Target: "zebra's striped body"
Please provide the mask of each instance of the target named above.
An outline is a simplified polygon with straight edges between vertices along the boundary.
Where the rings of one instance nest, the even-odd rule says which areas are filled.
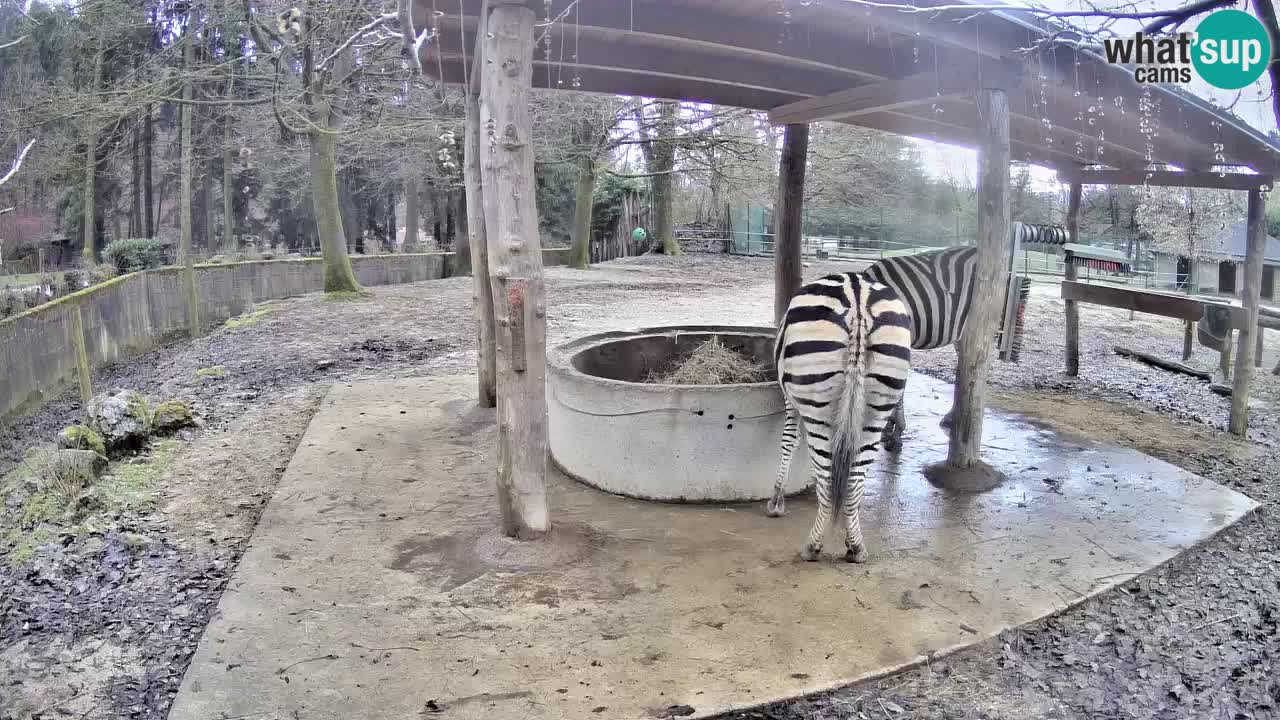
[[[800,288],[792,300],[781,323],[774,347],[777,371],[786,406],[779,473],[767,514],[777,516],[786,511],[783,490],[800,427],[805,434],[819,505],[816,519],[802,555],[806,560],[816,560],[834,514],[845,511],[847,561],[864,562],[866,554],[858,515],[867,467],[873,462],[885,423],[901,399],[910,369],[911,319],[908,307],[891,287],[872,281],[858,272],[825,276]]]
[[[920,350],[944,347],[958,341],[968,321],[975,291],[977,264],[977,247],[966,246],[932,251],[915,255],[886,258],[876,262],[862,272],[868,278],[893,288],[908,308],[912,319],[911,334],[911,348]],[[896,451],[901,447],[901,437],[906,425],[903,404],[899,402],[890,419],[885,445],[887,450]],[[942,421],[943,426],[950,425],[951,415],[949,411]]]
[[[915,255],[886,258],[871,265],[861,273],[872,280],[893,287],[911,312],[912,324],[911,348],[919,350],[933,349],[953,344],[960,336],[967,322],[972,304],[976,273],[977,247],[968,246],[932,251]]]

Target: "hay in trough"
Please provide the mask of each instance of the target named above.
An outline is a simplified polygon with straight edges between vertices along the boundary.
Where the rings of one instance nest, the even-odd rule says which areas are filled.
[[[725,346],[718,337],[712,337],[686,356],[678,358],[662,371],[651,371],[646,379],[647,383],[682,385],[714,385],[762,382],[769,380],[768,367],[741,352]]]

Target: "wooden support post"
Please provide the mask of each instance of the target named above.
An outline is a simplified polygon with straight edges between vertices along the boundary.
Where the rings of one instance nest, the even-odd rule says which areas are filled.
[[[1254,373],[1255,333],[1262,332],[1258,325],[1263,261],[1266,240],[1265,209],[1265,200],[1261,192],[1254,188],[1248,192],[1247,225],[1247,246],[1242,297],[1245,319],[1239,330],[1239,347],[1236,353],[1236,359],[1229,427],[1231,433],[1244,438],[1247,434],[1249,393]]]
[[[545,297],[535,192],[530,105],[535,12],[526,5],[511,0],[490,0],[486,27],[482,34],[483,54],[479,100],[479,150],[485,233],[494,240],[487,245],[495,317],[498,439],[497,456],[497,488],[503,533],[526,540],[540,536],[550,529],[545,484],[547,450],[545,316]]]
[[[785,128],[780,166],[775,221],[775,324],[780,325],[790,301],[802,283],[802,259],[803,201],[809,131],[808,124],[787,124]]]
[[[91,370],[88,361],[81,306],[77,305],[70,314],[71,326],[69,331],[71,344],[75,353],[79,386],[82,403],[82,410],[86,410],[92,397]]]
[[[1067,376],[1074,377],[1079,375],[1079,310],[1077,302],[1073,300],[1065,300],[1065,372]],[[1066,225],[1069,243],[1079,244],[1079,217],[1082,195],[1082,187],[1080,183],[1073,182],[1070,186]],[[1079,276],[1070,251],[1064,251],[1064,264],[1065,280],[1076,281]]]
[[[947,464],[962,469],[978,466],[988,376],[991,363],[992,340],[998,319],[1002,294],[994,290],[1000,287],[1010,229],[1009,175],[1010,149],[1008,95],[1003,89],[983,88],[977,95],[979,153],[978,164],[977,274],[972,309],[958,346],[959,356],[952,425]]]
[[[1230,382],[1231,377],[1232,355],[1232,330],[1228,330],[1227,334],[1222,344],[1222,348],[1220,352],[1219,363],[1220,381],[1224,384]]]
[[[464,137],[464,183],[466,196],[467,228],[473,289],[473,302],[476,334],[478,389],[478,406],[487,408],[496,406],[495,322],[488,247],[485,220],[484,192],[481,175],[480,160],[481,156],[479,95],[479,75],[472,75],[472,86],[467,95]],[[482,14],[477,32],[476,51],[473,62],[480,66],[486,17]]]

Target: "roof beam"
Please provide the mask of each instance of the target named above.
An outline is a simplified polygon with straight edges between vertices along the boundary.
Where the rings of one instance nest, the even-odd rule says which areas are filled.
[[[860,117],[851,124],[883,131],[972,149],[976,149],[976,107],[963,112],[956,111],[954,102],[942,115],[926,118],[889,111]],[[1070,152],[1062,151],[1044,142],[1042,137],[1036,137],[1022,131],[1011,120],[1010,137],[1012,158],[1019,161],[1026,160],[1048,166],[1058,166],[1078,162]]]
[[[1060,181],[1096,185],[1145,185],[1169,187],[1189,187],[1244,191],[1257,190],[1264,186],[1270,189],[1274,179],[1269,175],[1258,174],[1198,172],[1123,170],[1081,168],[1072,170],[1058,170]]]
[[[575,32],[574,28],[558,25],[551,29],[551,67],[558,87],[571,88],[571,80],[579,67],[607,68],[625,72],[697,79],[749,88],[775,90],[798,98],[825,94],[863,82],[857,75],[824,67],[798,66],[783,59],[755,55],[736,55],[731,49],[718,46],[672,46],[650,37],[594,28],[582,28]],[[461,33],[457,15],[441,18],[442,35],[424,59],[427,71],[432,71],[435,53],[442,52],[446,58],[461,55]],[[468,38],[473,35],[476,20],[467,16],[461,26]],[[547,67],[545,46],[535,48],[532,58]]]
[[[1082,56],[1077,67],[1076,52],[1064,48],[1040,53],[1040,66],[1049,78],[1047,85],[1053,105],[1067,105],[1073,113],[1082,112],[1090,106],[1099,106],[1106,114],[1097,121],[1108,137],[1136,148],[1143,148],[1146,141],[1139,132],[1139,104],[1143,89],[1126,70],[1090,56]],[[1152,118],[1158,125],[1158,135],[1151,138],[1154,161],[1175,164],[1181,167],[1207,170],[1215,163],[1211,143],[1220,140],[1227,163],[1247,164],[1263,173],[1278,165],[1276,156],[1257,152],[1256,140],[1225,122],[1214,127],[1215,118],[1209,111],[1189,106],[1172,91],[1159,85],[1151,86],[1152,100],[1161,100],[1158,112],[1153,111]],[[1115,98],[1121,98],[1124,104],[1124,114],[1114,103]]]
[[[1013,65],[989,63],[978,67],[967,66],[955,68],[940,75],[932,71],[920,73],[896,80],[889,80],[783,105],[770,111],[770,121],[774,124],[808,123],[826,120],[845,119],[927,103],[937,102],[942,99],[972,95],[980,87],[998,87],[1009,91],[1019,85],[1022,77],[1021,68]]]
[[[763,110],[798,99],[804,96],[772,90],[671,75],[660,75],[632,72],[616,68],[579,65],[575,71],[580,81],[578,91],[599,94],[640,96],[658,99],[698,102],[756,110]],[[574,73],[559,73],[555,63],[549,64],[535,60],[532,82],[535,88],[566,90]],[[433,54],[424,60],[424,66],[435,76],[443,72],[443,81],[447,83],[462,83],[464,79],[460,55],[446,55],[442,57]]]
[[[600,31],[620,32],[633,37],[640,36],[669,48],[731,50],[740,57],[783,62],[796,66],[839,71],[869,81],[902,76],[911,70],[914,58],[894,57],[887,47],[870,43],[858,33],[852,37],[815,28],[806,28],[806,32],[783,33],[783,24],[773,15],[760,19],[750,16],[728,18],[724,12],[715,12],[667,0],[648,0],[631,4],[620,2],[578,2],[574,0],[553,0],[549,9],[553,18],[568,13],[557,25],[582,34]],[[469,20],[477,16],[482,0],[440,3],[441,23],[464,14]],[[413,0],[416,25],[421,26],[432,19],[436,4],[428,0]],[[920,67],[935,62],[929,48],[921,48]],[[535,26],[535,35],[541,40],[544,28]]]

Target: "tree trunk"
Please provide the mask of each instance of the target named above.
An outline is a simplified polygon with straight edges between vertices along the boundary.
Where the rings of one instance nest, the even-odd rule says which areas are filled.
[[[1075,300],[1065,300],[1065,307],[1065,372],[1067,376],[1076,377],[1079,373],[1079,307]],[[1071,183],[1069,193],[1069,202],[1066,219],[1066,225],[1069,243],[1079,244],[1079,216],[1082,194],[1082,185],[1078,183]],[[1065,280],[1076,281],[1078,277],[1078,270],[1069,254],[1064,254],[1064,264]]]
[[[404,190],[406,203],[405,216],[405,230],[403,251],[408,252],[414,252],[419,251],[418,242],[419,225],[420,219],[418,182],[416,177],[411,176],[404,181]]]
[[[785,127],[779,175],[775,215],[775,324],[780,326],[791,300],[802,284],[802,257],[803,203],[809,133],[808,124],[789,124]]]
[[[385,210],[384,245],[384,252],[394,252],[395,241],[397,236],[396,213],[396,208],[398,200],[394,190],[389,190],[387,196]]]
[[[155,238],[155,215],[156,209],[153,203],[153,167],[152,162],[154,141],[152,108],[149,103],[146,108],[146,114],[144,126],[144,178],[143,182],[144,198],[143,216],[145,238]]]
[[[96,115],[91,113],[86,117],[83,201],[83,232],[84,246],[82,251],[86,264],[93,265],[97,258],[96,240],[97,236],[96,179],[98,164],[97,150],[99,141]],[[105,53],[105,42],[100,39],[94,57],[94,68],[90,88],[94,93],[101,86]]]
[[[486,209],[480,164],[481,151],[480,146],[479,104],[477,95],[472,94],[467,98],[465,131],[464,178],[467,206],[471,272],[473,280],[473,302],[476,331],[478,389],[478,406],[487,408],[496,406],[496,357],[494,308],[488,254],[485,218]],[[476,46],[478,50],[482,47],[482,41],[477,40]],[[477,38],[483,37],[484,33],[478,31]]]
[[[222,252],[229,256],[238,250],[234,205],[236,194],[233,172],[234,158],[233,146],[234,142],[234,129],[231,113],[229,108],[224,112],[223,121],[222,183],[223,205]],[[229,78],[227,84],[227,95],[229,99],[233,89],[233,81]]]
[[[326,293],[343,292],[359,292],[361,288],[355,278],[348,253],[339,206],[336,166],[336,136],[322,132],[313,132],[309,135],[310,145],[310,169],[313,210],[324,263],[324,289]],[[320,127],[327,128],[327,122]]]
[[[679,106],[676,102],[659,102],[658,119],[655,138],[650,156],[651,162],[648,169],[652,176],[652,219],[653,243],[668,255],[679,255],[683,252],[674,237],[673,226],[673,180],[677,110]]]
[[[443,215],[439,189],[436,185],[434,181],[428,181],[428,188],[429,206],[431,210],[432,218],[432,239],[438,251],[447,249],[446,241],[443,230]]]
[[[575,197],[575,209],[572,246],[570,253],[570,266],[579,269],[586,269],[590,261],[590,242],[595,171],[593,159],[584,155],[578,159],[578,166]]]
[[[1010,228],[1009,185],[1010,142],[1008,96],[1003,89],[979,89],[977,101],[979,149],[978,160],[978,224],[977,231],[978,251],[976,288],[996,289],[1004,287],[1001,276],[1005,267]],[[984,408],[991,357],[992,340],[999,317],[1003,292],[973,292],[970,317],[960,339],[954,411],[947,463],[956,468],[970,468],[979,464]]]
[[[469,232],[470,218],[465,188],[457,188],[451,194],[453,201],[453,214],[455,218],[457,236],[454,247],[455,257],[455,273],[459,275],[470,274],[472,270],[470,237]]]
[[[206,165],[201,190],[203,226],[202,230],[203,240],[201,247],[207,254],[211,254],[215,245],[214,237],[216,236],[216,215],[213,200],[213,191],[215,167],[211,157]]]
[[[128,232],[130,237],[140,237],[142,233],[142,206],[141,177],[142,173],[140,151],[140,130],[138,124],[134,123],[131,133],[130,152],[130,166],[131,170],[129,199]]]
[[[190,74],[193,63],[194,37],[184,37],[184,69],[187,73],[182,88],[183,103],[180,108],[180,195],[179,208],[180,238],[178,252],[178,259],[183,268],[189,332],[193,339],[199,333],[199,311],[197,290],[193,267],[194,261],[192,249],[193,229],[192,197],[194,180],[194,164],[192,135],[194,116],[194,106],[190,102],[193,98],[193,84]],[[192,28],[192,17],[188,14],[188,28]]]
[[[547,450],[546,398],[545,299],[535,194],[530,104],[535,12],[530,8],[503,0],[490,0],[491,9],[485,34],[479,126],[496,128],[493,144],[481,156],[486,224],[501,241],[492,245],[493,297],[497,322],[498,427],[497,456],[497,487],[504,534],[523,539],[538,538],[550,529],[545,482]]]
[[[1242,297],[1245,320],[1243,327],[1239,328],[1239,347],[1237,351],[1229,426],[1230,432],[1240,437],[1246,437],[1248,424],[1248,400],[1255,370],[1254,356],[1257,351],[1255,339],[1263,331],[1258,325],[1264,253],[1267,240],[1264,196],[1258,190],[1250,190],[1248,194],[1247,221],[1247,248]]]

